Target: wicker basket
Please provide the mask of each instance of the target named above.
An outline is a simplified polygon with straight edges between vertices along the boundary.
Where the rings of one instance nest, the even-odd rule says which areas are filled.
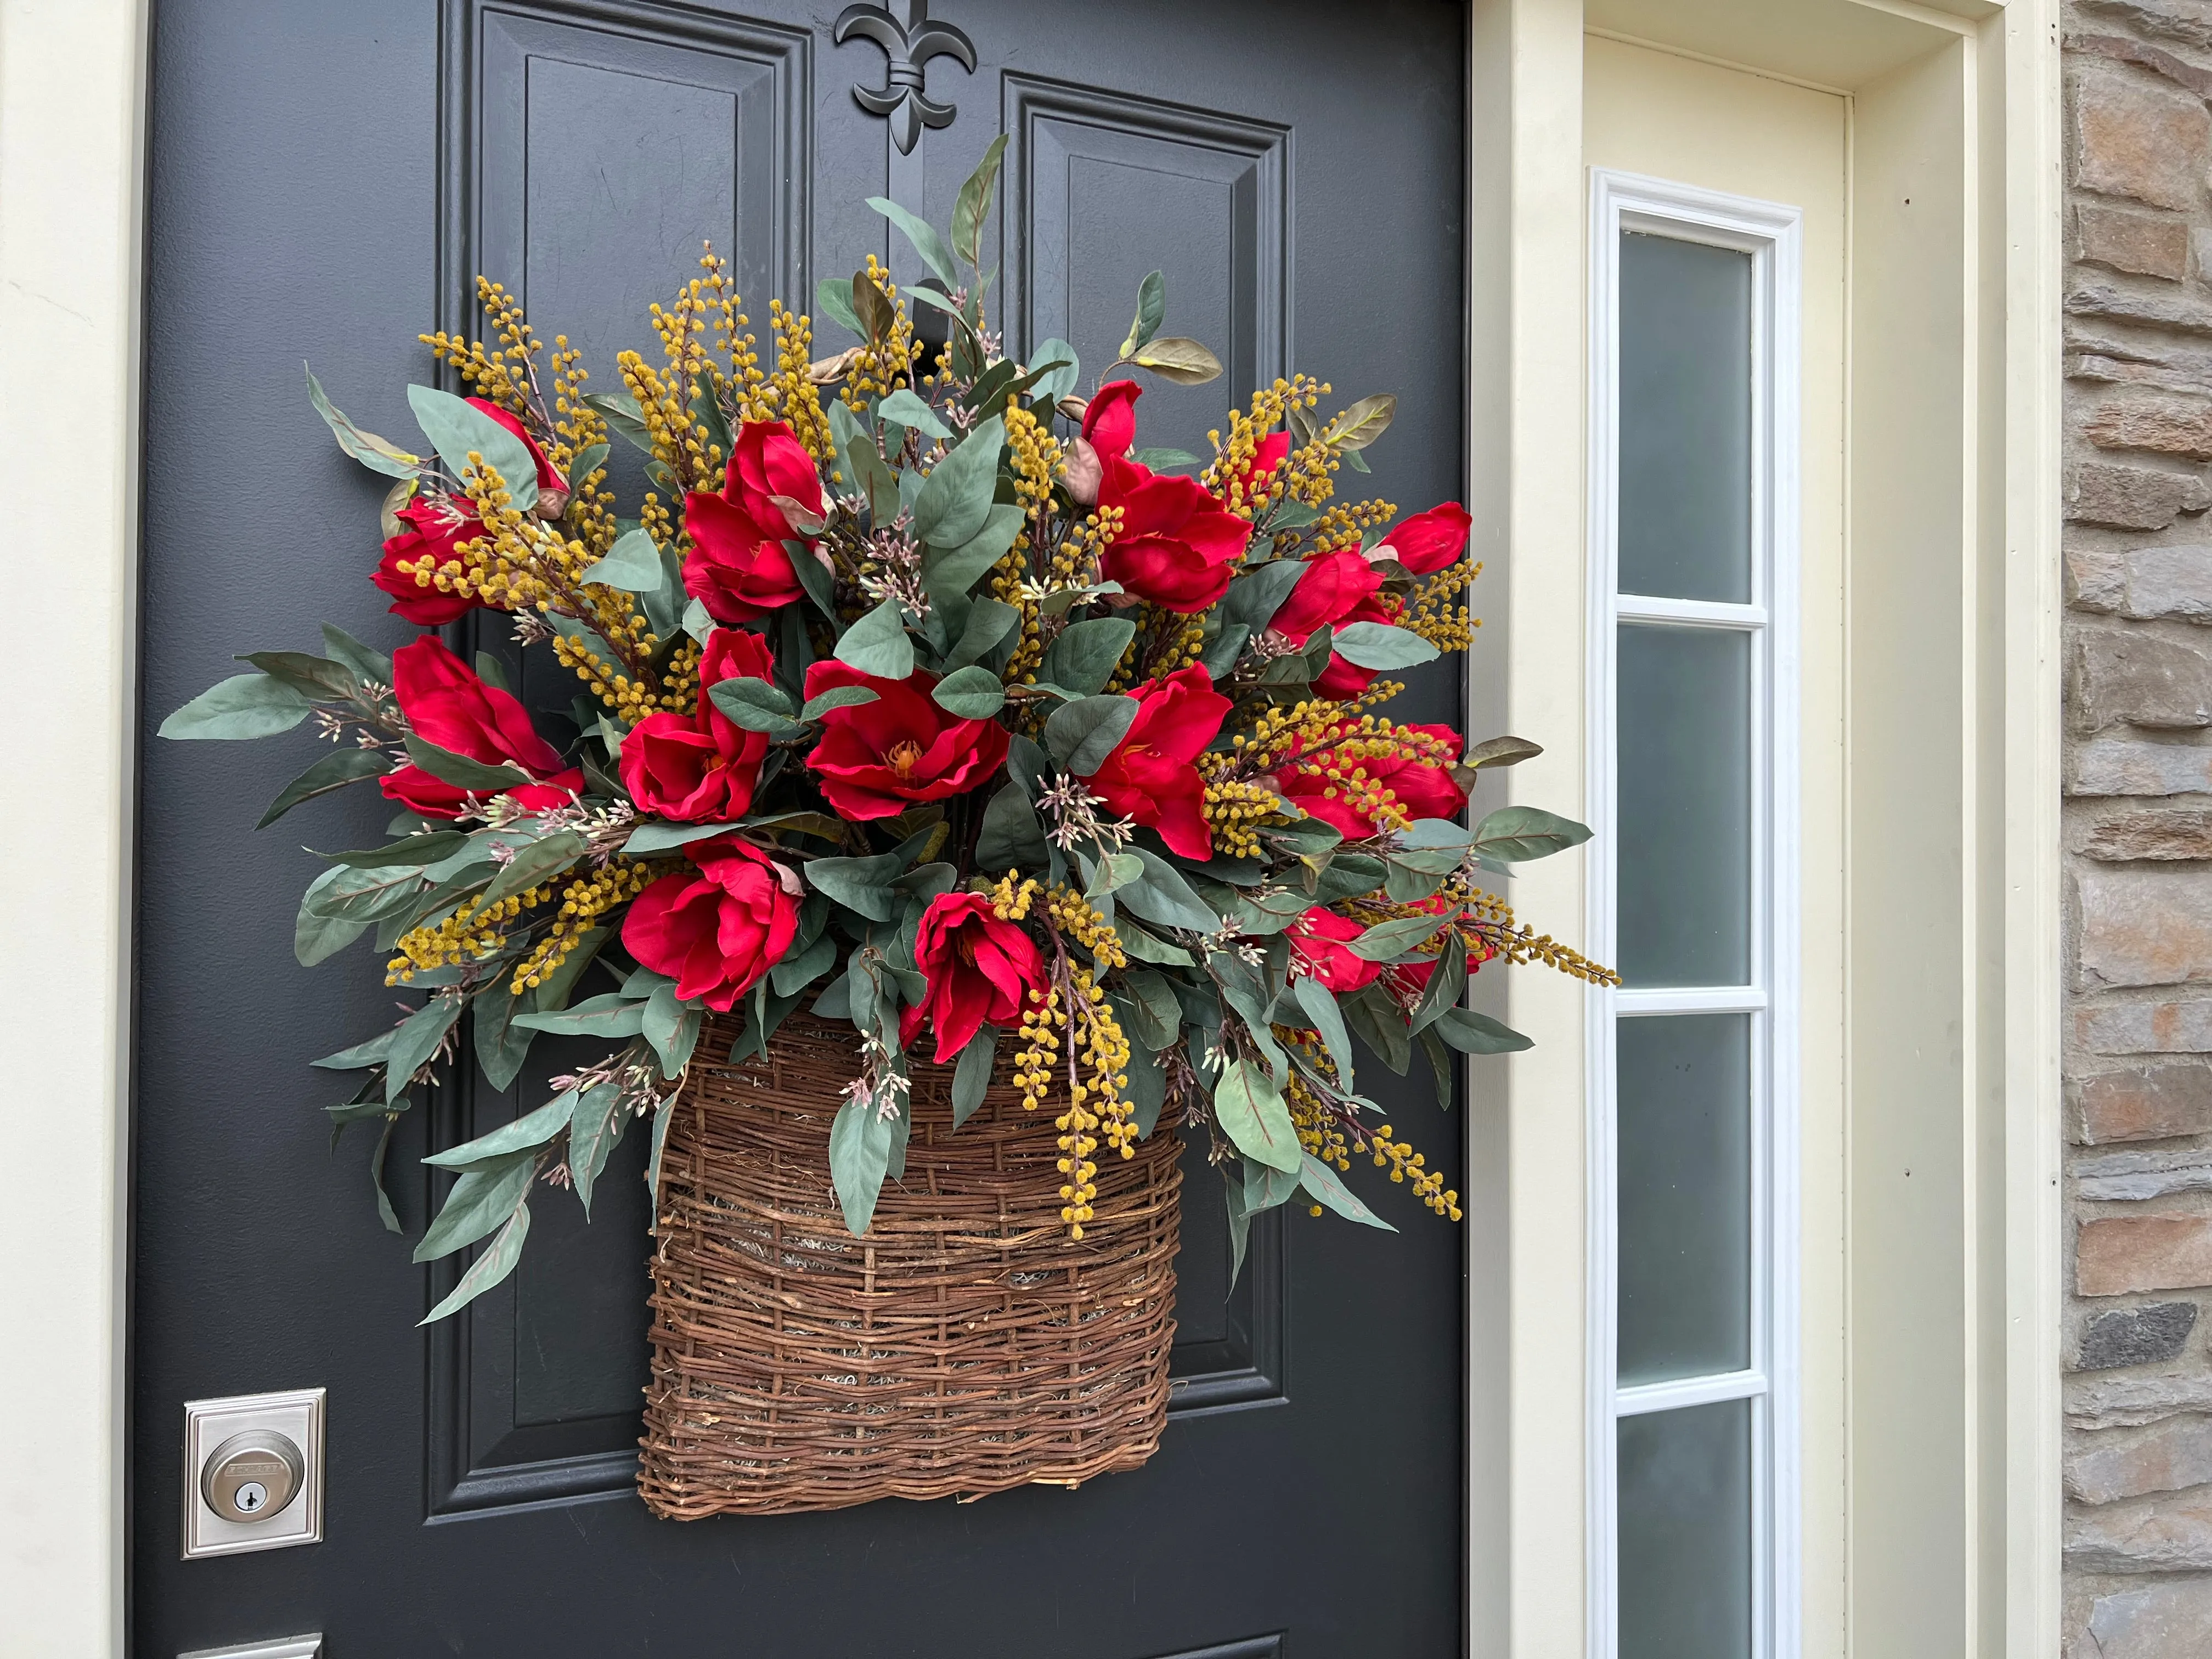
[[[1156,1449],[1165,1420],[1177,1242],[1180,1138],[1164,1121],[1129,1159],[1100,1158],[1094,1219],[1074,1243],[1060,1220],[1054,1128],[1002,1081],[957,1133],[951,1128],[950,1069],[917,1065],[904,1181],[886,1181],[867,1236],[850,1236],[833,1193],[827,1154],[830,1126],[854,1066],[854,1030],[797,1014],[778,1030],[765,1057],[733,1069],[708,1058],[727,1053],[732,1024],[712,1021],[671,1123],[662,1159],[641,1492],[654,1514],[676,1519],[832,1509],[884,1498],[973,1497],[1035,1482],[1066,1486],[1143,1464]]]

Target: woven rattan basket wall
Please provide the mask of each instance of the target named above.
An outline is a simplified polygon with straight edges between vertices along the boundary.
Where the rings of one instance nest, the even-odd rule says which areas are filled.
[[[1030,1483],[1071,1484],[1142,1464],[1156,1449],[1165,1420],[1177,1242],[1180,1138],[1164,1120],[1130,1159],[1100,1158],[1094,1219],[1075,1243],[1060,1219],[1054,1127],[1002,1081],[957,1133],[951,1128],[950,1069],[916,1065],[904,1180],[887,1181],[866,1238],[849,1235],[832,1189],[827,1152],[830,1127],[855,1063],[854,1029],[795,1015],[776,1033],[764,1058],[727,1067],[730,1022],[711,1021],[670,1126],[661,1165],[641,1493],[654,1514],[680,1519],[837,1508],[885,1497],[976,1496]]]

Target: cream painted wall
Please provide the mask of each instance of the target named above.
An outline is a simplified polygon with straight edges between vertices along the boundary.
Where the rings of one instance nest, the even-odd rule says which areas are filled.
[[[37,586],[0,660],[0,702],[15,709],[8,807],[15,852],[0,968],[0,1074],[7,1077],[6,1152],[0,1160],[0,1650],[5,1659],[96,1659],[124,1653],[127,1042],[130,1025],[129,883],[135,706],[139,266],[145,21],[142,0],[0,0],[0,490],[9,502],[5,567],[12,580]]]
[[[1803,217],[1799,653],[1801,718],[1796,738],[1802,784],[1794,813],[1801,827],[1801,1258],[1799,1354],[1804,1653],[1814,1656],[1844,1651],[1844,1441],[1845,1219],[1844,905],[1846,202],[1850,100],[1834,94],[1595,36],[1584,45],[1584,162],[1801,208]]]

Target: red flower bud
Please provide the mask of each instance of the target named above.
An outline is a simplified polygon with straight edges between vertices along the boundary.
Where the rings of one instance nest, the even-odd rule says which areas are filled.
[[[1372,562],[1395,558],[1408,573],[1419,576],[1435,573],[1455,562],[1466,548],[1471,529],[1471,517],[1459,502],[1448,502],[1401,521],[1366,555]]]
[[[1387,788],[1409,816],[1415,817],[1453,817],[1465,806],[1466,793],[1453,778],[1446,763],[1457,757],[1463,743],[1460,734],[1442,725],[1414,725],[1401,728],[1402,732],[1425,734],[1437,742],[1423,749],[1441,749],[1441,759],[1403,747],[1379,756],[1365,752],[1379,741],[1340,729],[1331,738],[1284,760],[1274,769],[1280,785],[1277,792],[1288,803],[1338,828],[1348,840],[1374,836],[1377,827],[1352,794],[1355,788],[1368,793]],[[1357,740],[1361,752],[1346,755],[1337,745]],[[1356,786],[1342,781],[1356,771],[1364,771],[1365,782]]]
[[[909,1048],[926,1019],[937,1036],[936,1063],[948,1064],[975,1036],[983,1021],[1006,1027],[1017,1024],[1030,993],[1042,989],[1046,974],[1037,945],[1022,925],[997,917],[988,896],[970,892],[950,892],[933,899],[917,927],[915,961],[929,988],[922,1002],[901,1012],[901,1044]]]
[[[763,851],[734,838],[717,838],[684,849],[693,868],[660,878],[646,887],[632,902],[623,927],[623,943],[641,965],[675,978],[677,998],[725,1012],[788,952],[798,931],[799,902],[785,890],[780,868]]]
[[[539,781],[495,793],[505,793],[526,809],[543,810],[567,804],[583,788],[582,774],[576,769],[562,769],[559,753],[537,732],[524,706],[510,694],[486,684],[434,636],[425,635],[392,654],[395,696],[415,735],[436,746],[491,766],[511,763]],[[383,793],[424,817],[453,818],[465,812],[471,792],[443,781],[412,763],[386,775],[379,782]]]
[[[1157,830],[1171,850],[1189,860],[1206,860],[1212,854],[1210,831],[1203,814],[1204,783],[1194,763],[1216,736],[1232,703],[1214,690],[1204,667],[1194,664],[1138,689],[1139,708],[1123,738],[1085,781],[1115,814]]]

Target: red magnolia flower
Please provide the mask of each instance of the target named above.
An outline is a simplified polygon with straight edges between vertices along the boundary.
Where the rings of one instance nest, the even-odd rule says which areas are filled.
[[[1471,528],[1471,517],[1459,502],[1448,502],[1403,520],[1367,553],[1371,560],[1395,559],[1410,574],[1430,574],[1455,562],[1466,548]]]
[[[406,528],[384,543],[382,557],[372,580],[374,586],[394,599],[390,611],[418,626],[436,627],[453,622],[481,605],[479,599],[441,592],[436,586],[419,582],[414,571],[402,572],[398,567],[403,560],[412,565],[427,558],[434,567],[458,560],[458,545],[481,533],[481,524],[468,498],[423,494],[396,514]]]
[[[1119,509],[1123,516],[1102,559],[1102,574],[1135,597],[1184,615],[1203,611],[1220,599],[1231,578],[1231,563],[1247,544],[1250,525],[1225,509],[1194,479],[1177,475],[1156,475],[1142,465],[1101,452],[1100,510]]]
[[[1214,738],[1232,705],[1230,699],[1214,691],[1204,667],[1194,664],[1144,686],[1136,693],[1140,706],[1127,733],[1086,782],[1114,813],[1157,830],[1173,852],[1194,861],[1209,860],[1212,853],[1210,832],[1202,811],[1204,785],[1194,763]]]
[[[725,1012],[787,953],[798,931],[799,902],[785,887],[781,872],[765,853],[735,838],[717,838],[684,849],[695,868],[663,877],[648,884],[632,902],[623,927],[623,945],[641,965],[675,978],[677,997]]]
[[[924,1001],[901,1012],[901,1045],[909,1048],[926,1018],[937,1036],[936,1063],[947,1064],[973,1037],[984,1020],[1002,1026],[1016,1024],[1030,993],[1042,989],[1046,974],[1037,946],[1022,925],[998,918],[988,896],[970,892],[950,892],[933,899],[917,926],[915,962],[928,984]]]
[[[1382,964],[1366,961],[1346,947],[1365,930],[1358,921],[1323,907],[1310,908],[1285,932],[1291,945],[1291,971],[1313,978],[1334,994],[1350,994],[1374,982],[1382,974]]]
[[[1134,381],[1124,379],[1103,385],[1086,405],[1080,434],[1103,456],[1124,457],[1134,441],[1134,401],[1142,395],[1142,388]]]
[[[1355,620],[1391,623],[1395,616],[1380,595],[1382,574],[1355,550],[1347,549],[1310,556],[1305,561],[1307,568],[1270,623],[1270,629],[1300,647],[1322,626],[1340,627]],[[1376,674],[1334,654],[1313,687],[1320,696],[1340,702],[1358,695],[1373,681]]]
[[[823,736],[806,760],[833,809],[849,821],[876,819],[902,812],[910,802],[939,799],[975,789],[998,770],[1008,753],[1008,732],[994,720],[961,720],[939,706],[930,694],[937,678],[920,670],[902,682],[872,677],[833,659],[810,665],[803,689],[809,701],[833,687],[860,686],[877,692],[877,701],[831,709],[822,717]]]
[[[538,734],[524,706],[510,694],[487,684],[435,637],[426,635],[393,653],[394,695],[415,735],[439,747],[492,766],[511,762],[539,781],[503,791],[526,809],[542,810],[567,804],[584,786],[580,769],[562,769],[559,752]],[[381,778],[382,793],[424,817],[455,818],[466,811],[470,792],[448,784],[411,763]]]
[[[665,711],[647,715],[623,738],[619,762],[622,781],[638,810],[682,822],[714,822],[738,819],[749,809],[763,760],[769,746],[768,734],[743,728],[726,717],[707,695],[711,686],[731,678],[772,678],[775,666],[772,653],[760,635],[741,628],[714,629],[701,659],[698,706],[692,718]]]
[[[1377,833],[1373,813],[1385,791],[1410,817],[1454,817],[1464,807],[1467,794],[1448,770],[1461,751],[1462,738],[1446,726],[1437,725],[1397,726],[1389,736],[1366,735],[1350,726],[1335,727],[1328,740],[1288,757],[1277,767],[1271,781],[1277,793],[1290,804],[1338,828],[1347,839],[1360,839]]]
[[[687,494],[684,522],[694,545],[684,568],[685,588],[716,620],[726,623],[757,620],[805,594],[783,542],[800,538],[774,497],[786,497],[813,514],[824,510],[824,498],[813,460],[785,423],[748,422],[738,429],[722,495]]]
[[[456,559],[458,545],[481,534],[481,524],[472,501],[465,496],[421,494],[395,514],[409,528],[386,541],[373,584],[395,599],[389,611],[419,626],[441,626],[481,605],[481,600],[440,592],[434,586],[418,582],[415,573],[398,570],[400,561],[414,563],[427,556],[439,565]],[[568,492],[568,483],[515,415],[487,398],[470,398],[465,401],[521,440],[534,461],[540,491]]]

